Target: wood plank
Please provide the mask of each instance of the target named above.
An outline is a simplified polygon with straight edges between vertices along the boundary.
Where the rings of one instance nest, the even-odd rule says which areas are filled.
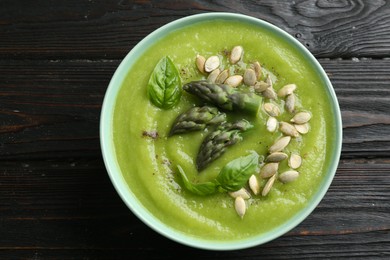
[[[184,258],[190,255],[192,259],[208,259],[212,260],[219,259],[246,259],[250,260],[261,259],[388,259],[390,255],[388,244],[390,243],[388,232],[374,232],[358,234],[346,234],[339,237],[333,236],[316,235],[301,237],[283,237],[276,241],[263,245],[243,250],[227,251],[208,251],[191,248],[170,241],[148,230],[141,230],[137,234],[131,233],[121,241],[116,241],[124,245],[110,247],[106,245],[91,247],[84,247],[83,245],[76,247],[66,247],[62,246],[56,247],[42,247],[38,246],[20,247],[6,247],[0,248],[0,257],[3,259],[59,259],[63,260],[70,259],[133,259],[135,254],[138,259],[165,259]],[[103,237],[111,236],[111,233],[99,233],[91,235],[91,240],[97,240]],[[96,229],[106,224],[101,222],[99,226],[89,226]]]
[[[99,132],[99,120],[102,101],[110,79],[120,61],[116,60],[68,60],[44,61],[22,60],[4,61],[0,60],[0,118],[2,123],[0,129],[0,154],[3,160],[30,158],[59,158],[64,156],[73,157],[100,157]],[[378,60],[365,59],[357,60],[332,60],[322,59],[320,61],[328,74],[336,92],[342,112],[344,132],[342,158],[388,157],[390,153],[390,90],[390,59]]]
[[[112,186],[100,159],[90,160],[85,159],[65,161],[60,159],[49,161],[2,162],[0,198],[0,258],[7,259],[18,256],[22,258],[36,255],[42,258],[49,258],[61,255],[61,259],[77,259],[81,258],[104,259],[125,259],[135,253],[140,257],[162,258],[161,257],[192,255],[208,259],[222,258],[235,259],[244,255],[249,259],[257,259],[261,257],[299,259],[372,257],[377,258],[390,256],[390,188],[390,159],[356,160],[342,160],[334,180],[327,194],[315,210],[305,221],[282,237],[263,245],[242,251],[224,252],[217,252],[198,250],[183,246],[165,238],[149,228],[133,215],[116,194]],[[165,249],[175,247],[174,251]]]
[[[125,1],[117,0],[96,2],[84,0],[78,1],[36,1],[32,4],[15,4],[9,0],[2,0],[0,4],[0,59],[10,58],[15,59],[59,59],[70,58],[103,59],[122,59],[131,48],[152,31],[169,22],[188,15],[209,12],[229,12],[246,14],[275,24],[296,38],[318,57],[388,57],[390,52],[390,38],[387,25],[390,21],[390,2],[381,0],[367,1],[295,1],[281,2],[269,0],[259,1],[183,1],[173,1],[167,6],[166,2],[156,1]]]
[[[390,120],[390,60],[352,59],[354,60],[320,60],[320,62],[328,74],[336,92],[342,113],[343,129],[343,157],[388,157],[390,153]]]
[[[0,130],[0,154],[8,158],[58,158],[65,155],[95,157],[99,154],[99,118],[103,98],[111,77],[119,63],[117,60],[113,61],[42,61],[36,62],[29,60],[25,61],[0,61],[0,98],[1,102],[0,115],[2,123]]]

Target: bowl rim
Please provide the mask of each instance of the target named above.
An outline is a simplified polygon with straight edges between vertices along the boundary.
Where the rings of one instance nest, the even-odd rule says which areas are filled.
[[[158,233],[172,240],[184,245],[199,249],[216,250],[235,250],[248,248],[264,244],[281,236],[288,232],[305,220],[318,205],[325,195],[331,185],[339,163],[342,144],[342,122],[340,109],[337,97],[333,87],[327,75],[321,65],[310,51],[301,43],[288,33],[276,26],[262,19],[242,14],[226,12],[210,12],[191,15],[171,21],[150,33],[131,49],[119,65],[112,77],[105,94],[101,111],[99,130],[100,144],[104,163],[110,179],[119,196],[129,209],[145,224]],[[212,19],[237,20],[246,23],[250,23],[274,32],[278,37],[282,38],[296,47],[300,54],[306,57],[320,76],[320,77],[327,89],[333,111],[336,132],[333,147],[333,152],[330,159],[331,164],[326,175],[321,182],[323,182],[311,199],[307,203],[307,205],[297,212],[291,219],[269,231],[246,239],[223,241],[215,241],[202,239],[191,236],[171,228],[156,218],[147,210],[143,206],[131,191],[121,173],[121,171],[115,155],[115,148],[113,142],[113,133],[112,124],[116,99],[122,83],[129,69],[135,62],[155,41],[166,33],[195,23],[205,21]]]

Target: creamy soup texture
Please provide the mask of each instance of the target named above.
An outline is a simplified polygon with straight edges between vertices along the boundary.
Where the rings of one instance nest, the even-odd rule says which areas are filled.
[[[246,238],[266,232],[285,222],[305,206],[318,189],[329,166],[330,150],[329,144],[334,140],[334,125],[330,103],[330,99],[323,82],[311,63],[301,54],[270,31],[251,24],[227,20],[213,20],[215,21],[197,23],[175,31],[162,38],[143,53],[130,70],[121,88],[116,101],[113,122],[113,138],[118,164],[129,187],[146,209],[160,221],[177,230],[203,239],[232,240]],[[171,109],[164,110],[156,107],[150,102],[146,88],[150,76],[157,62],[164,56],[169,56],[180,71],[183,84],[195,80],[205,79],[206,75],[199,73],[195,64],[195,58],[198,53],[204,56],[219,55],[226,64],[225,50],[229,50],[240,44],[244,50],[244,62],[259,61],[263,68],[264,75],[271,75],[276,91],[288,83],[296,83],[297,110],[311,111],[310,132],[293,139],[284,152],[301,154],[302,164],[297,170],[300,174],[298,180],[285,184],[276,180],[267,196],[254,195],[246,202],[248,206],[245,216],[241,219],[234,209],[234,199],[225,193],[206,196],[196,195],[185,189],[177,169],[177,165],[182,166],[191,182],[202,182],[214,179],[223,166],[235,158],[245,155],[254,150],[263,158],[267,157],[268,149],[276,139],[282,136],[280,130],[270,134],[266,129],[267,114],[261,109],[256,116],[238,112],[226,112],[229,121],[244,117],[253,124],[254,128],[243,134],[243,141],[227,149],[225,154],[213,162],[204,170],[198,173],[194,163],[200,145],[208,130],[176,135],[168,137],[170,127],[177,116],[192,106],[205,104],[202,101],[184,91],[179,103]],[[282,101],[278,101],[283,114],[276,119],[288,121],[292,114],[285,113]],[[279,173],[289,168],[286,159],[279,165]],[[262,188],[266,181],[259,178]]]

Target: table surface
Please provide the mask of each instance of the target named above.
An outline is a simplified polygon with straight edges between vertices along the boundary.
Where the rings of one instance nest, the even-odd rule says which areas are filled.
[[[390,23],[390,1],[377,0],[373,1],[346,0],[290,1],[156,1],[96,1],[90,0],[22,1],[0,0],[0,259],[127,259],[131,257],[153,259],[191,256],[204,259],[330,259],[347,258],[390,259]],[[241,13],[263,19],[285,30],[308,48],[320,62],[329,76],[339,100],[343,121],[343,145],[340,163],[334,180],[327,194],[311,215],[301,224],[283,236],[266,244],[243,250],[223,252],[194,249],[174,242],[154,232],[130,212],[114,190],[102,160],[99,139],[99,119],[102,102],[108,84],[116,68],[127,53],[144,37],[164,24],[185,16],[214,11]]]

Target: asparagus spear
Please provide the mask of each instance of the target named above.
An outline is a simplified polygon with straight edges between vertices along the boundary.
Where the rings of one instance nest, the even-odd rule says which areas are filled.
[[[226,113],[220,113],[216,107],[206,106],[202,107],[193,107],[177,117],[174,122],[170,131],[169,136],[180,133],[183,133],[191,131],[202,130],[208,125],[213,125],[218,124],[226,120]]]
[[[197,157],[196,162],[196,166],[199,171],[203,170],[208,164],[215,160],[223,154],[229,146],[233,145],[239,142],[243,139],[241,133],[253,127],[253,125],[246,120],[244,118],[233,123],[224,122],[216,128],[216,130],[207,135],[203,141],[200,147]]]
[[[244,92],[240,89],[234,88],[228,85],[212,83],[206,80],[202,80],[198,81],[193,81],[186,84],[183,87],[184,90],[223,109],[230,110],[243,110],[252,113],[256,114],[260,105],[261,105],[262,98],[254,93]]]

